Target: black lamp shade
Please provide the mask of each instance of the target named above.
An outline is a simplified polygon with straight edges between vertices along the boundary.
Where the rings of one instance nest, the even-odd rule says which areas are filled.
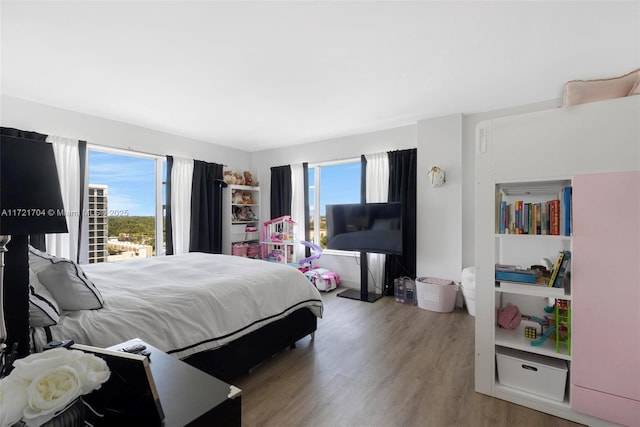
[[[52,145],[48,143],[7,136],[2,135],[0,146],[0,235],[22,235],[52,233],[67,233],[67,227],[57,171]]]

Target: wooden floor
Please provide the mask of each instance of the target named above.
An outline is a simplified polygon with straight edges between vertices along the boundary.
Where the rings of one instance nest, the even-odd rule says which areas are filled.
[[[474,318],[463,309],[444,314],[396,303],[392,297],[385,297],[372,304],[336,297],[337,291],[323,294],[325,305],[324,318],[319,320],[314,342],[307,337],[298,342],[296,349],[286,350],[233,383],[242,389],[242,426],[489,426],[494,427],[505,426],[573,426],[577,424],[474,392]]]

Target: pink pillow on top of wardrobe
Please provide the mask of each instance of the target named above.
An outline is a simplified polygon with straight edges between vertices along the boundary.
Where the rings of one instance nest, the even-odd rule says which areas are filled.
[[[590,80],[575,80],[565,83],[564,87],[563,102],[563,106],[568,106],[622,97],[630,95],[639,79],[640,73],[640,68],[622,76],[613,78]]]

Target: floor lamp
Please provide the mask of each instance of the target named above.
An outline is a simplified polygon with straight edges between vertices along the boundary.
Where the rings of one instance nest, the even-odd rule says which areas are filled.
[[[48,143],[2,135],[0,139],[0,342],[4,348],[3,363],[9,358],[26,356],[29,352],[29,289],[28,236],[32,234],[59,233],[67,233],[66,220],[52,145]]]

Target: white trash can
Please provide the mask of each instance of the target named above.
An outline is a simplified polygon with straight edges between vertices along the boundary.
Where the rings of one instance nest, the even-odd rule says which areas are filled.
[[[475,317],[476,311],[476,269],[475,265],[470,267],[467,267],[462,270],[461,277],[462,293],[464,297],[465,302],[469,314]]]
[[[458,291],[458,285],[450,280],[427,277],[416,278],[416,290],[419,307],[431,311],[447,313],[453,311],[455,307],[456,298]]]

